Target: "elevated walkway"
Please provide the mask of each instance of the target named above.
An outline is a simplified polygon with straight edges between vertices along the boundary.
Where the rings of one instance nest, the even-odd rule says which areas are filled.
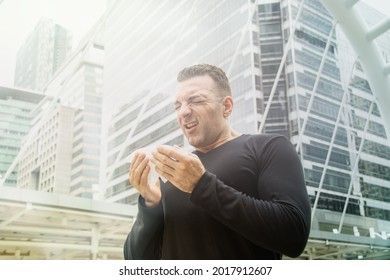
[[[64,195],[5,187],[0,187],[0,259],[123,259],[123,243],[131,227],[133,218],[136,214],[137,207],[128,205],[98,201]]]

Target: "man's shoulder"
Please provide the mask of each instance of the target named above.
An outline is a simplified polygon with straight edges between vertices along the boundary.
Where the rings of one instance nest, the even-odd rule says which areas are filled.
[[[271,150],[275,149],[291,147],[293,145],[292,144],[288,138],[283,135],[279,134],[270,134],[265,133],[265,134],[246,134],[243,140],[244,147],[245,146],[251,150],[261,153],[266,150]]]
[[[277,139],[288,140],[284,135],[278,134],[274,134],[267,133],[263,134],[245,134],[244,136],[246,141],[252,142],[255,143],[260,143],[265,144],[273,141]]]

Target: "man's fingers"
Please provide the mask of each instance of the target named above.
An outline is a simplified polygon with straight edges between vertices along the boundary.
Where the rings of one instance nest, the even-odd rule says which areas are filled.
[[[179,161],[158,151],[157,151],[153,153],[152,163],[154,164],[159,171],[163,171],[169,173],[170,173],[175,169],[177,168],[180,163]]]
[[[145,186],[143,187],[148,186],[148,177],[150,170],[150,166],[148,165],[146,165],[142,171],[140,179],[140,184],[141,188],[143,186]]]
[[[135,153],[133,157],[132,156],[131,165],[132,167],[134,165],[136,161],[139,156],[139,153]]]
[[[147,165],[149,160],[148,159],[144,153],[140,153],[133,158],[132,163],[130,169],[130,183],[134,186],[138,188],[138,187],[141,183],[141,177],[145,168]]]
[[[157,164],[159,163],[155,164],[155,168],[157,173],[162,177],[168,180],[170,180],[174,177],[173,175],[175,171],[175,170],[171,168],[166,166],[167,165]]]
[[[188,152],[185,150],[178,147],[173,147],[165,145],[162,145],[157,147],[157,152],[158,152],[165,155],[174,161],[184,161],[193,153]]]

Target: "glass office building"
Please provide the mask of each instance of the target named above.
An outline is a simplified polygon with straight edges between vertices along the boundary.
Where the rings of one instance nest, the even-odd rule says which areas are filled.
[[[388,239],[390,231],[390,147],[377,104],[357,57],[331,16],[318,0],[296,1],[201,1],[168,1],[164,2],[146,1],[111,1],[107,18],[104,92],[105,96],[106,154],[103,182],[106,200],[125,203],[136,203],[137,193],[128,183],[129,155],[138,148],[159,144],[173,144],[188,147],[176,122],[172,106],[176,73],[184,67],[196,63],[216,64],[225,70],[231,81],[235,105],[232,121],[233,127],[241,133],[279,133],[288,137],[295,146],[302,160],[312,207],[312,231],[309,244],[302,258],[359,258],[390,257]],[[380,15],[364,7],[369,20]],[[381,40],[385,56],[390,40]],[[338,250],[325,250],[332,243]]]
[[[37,105],[45,96],[34,91],[7,87],[0,87],[0,158],[0,181],[4,180],[4,184],[8,186],[15,187],[17,182],[18,168],[17,163],[11,171],[7,171],[12,165],[20,150],[22,140],[28,133],[31,128],[33,121],[29,113],[34,110]]]
[[[281,16],[287,19],[289,11],[293,18],[300,12],[298,23],[294,33],[294,45],[285,65],[288,84],[289,117],[292,143],[296,144],[304,165],[307,185],[312,204],[312,238],[317,237],[341,240],[349,236],[352,242],[382,246],[386,247],[387,233],[389,229],[389,156],[389,144],[377,105],[358,59],[341,31],[319,1],[306,1],[302,9],[298,11],[299,1],[293,2],[288,11],[286,6],[281,6]],[[341,251],[333,253],[332,257],[350,258],[347,252]],[[387,45],[383,46],[383,50],[388,50],[389,45],[387,40]],[[364,7],[364,11],[370,11],[369,7]],[[288,28],[283,31],[288,33]]]
[[[102,25],[98,21],[45,87],[45,102],[41,102],[36,110],[41,112],[32,131],[26,141],[20,157],[21,172],[19,174],[17,187],[38,190],[49,192],[67,194],[74,196],[97,199],[101,198],[98,187],[100,176],[100,155],[102,115],[102,97],[104,49],[101,32]]]
[[[102,95],[104,60],[104,43],[101,31],[103,27],[102,21],[98,21],[48,83],[44,94],[38,94],[34,91],[0,87],[0,259],[39,260],[44,259],[71,260],[84,259],[123,259],[123,243],[136,211],[135,206],[99,201],[101,197],[98,186],[99,180],[100,162]]]
[[[36,90],[43,91],[48,83],[55,73],[61,66],[70,52],[72,47],[72,36],[68,30],[57,24],[53,20],[46,18],[41,18],[27,39],[20,48],[17,53],[16,59],[15,76],[14,85],[18,87]]]

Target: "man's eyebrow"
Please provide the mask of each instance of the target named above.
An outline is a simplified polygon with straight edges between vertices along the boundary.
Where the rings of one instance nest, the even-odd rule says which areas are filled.
[[[207,98],[207,94],[197,91],[198,92],[195,92],[188,97],[187,100],[191,100],[198,97],[205,98]],[[182,102],[176,99],[173,103],[174,105],[177,104],[181,104]]]
[[[199,97],[206,98],[209,96],[207,94],[202,92],[203,91],[197,91],[193,93],[193,94],[188,97],[188,99]]]
[[[189,96],[187,99],[187,101],[190,101],[195,100],[199,98],[203,98],[203,96],[198,94],[196,94]]]

